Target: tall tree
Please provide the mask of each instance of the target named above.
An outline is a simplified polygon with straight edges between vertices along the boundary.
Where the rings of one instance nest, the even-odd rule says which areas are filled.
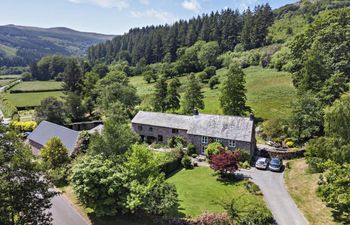
[[[153,99],[153,109],[156,111],[165,112],[168,108],[167,94],[168,86],[166,79],[164,76],[161,76],[156,83],[155,86],[154,94]]]
[[[77,94],[80,94],[82,90],[82,80],[83,76],[80,68],[76,60],[71,59],[73,60],[69,60],[64,70],[63,77],[65,91],[73,92]]]
[[[178,90],[181,85],[180,80],[177,78],[175,78],[170,82],[168,91],[167,96],[168,108],[174,111],[180,109],[180,95],[178,91]]]
[[[40,155],[49,169],[52,169],[57,168],[61,166],[69,161],[68,151],[61,141],[58,137],[52,137],[42,149],[40,152]]]
[[[29,224],[44,225],[50,225],[52,220],[51,214],[48,210],[51,206],[51,199],[56,193],[52,191],[49,191],[50,185],[46,178],[37,170],[37,166],[34,160],[33,160],[31,151],[12,135],[0,128],[0,156],[0,182],[0,218],[1,224],[10,225],[25,225]]]
[[[239,64],[235,63],[231,64],[228,72],[226,75],[226,79],[221,88],[220,103],[223,110],[224,114],[228,115],[232,115],[241,116],[246,114],[250,109],[246,104],[246,97],[245,93],[246,93],[244,73]]]
[[[192,113],[195,108],[202,109],[204,108],[204,100],[203,102],[204,97],[203,92],[202,94],[200,83],[197,79],[193,73],[189,76],[185,90],[185,92],[182,100],[183,110],[184,113],[188,114]]]
[[[40,122],[44,120],[54,123],[59,124],[64,124],[65,114],[64,106],[63,102],[54,97],[49,97],[41,101],[40,106],[35,109],[36,118],[37,122]]]

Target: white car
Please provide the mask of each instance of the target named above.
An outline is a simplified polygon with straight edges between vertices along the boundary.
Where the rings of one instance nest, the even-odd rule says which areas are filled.
[[[258,158],[258,159],[255,164],[255,167],[258,169],[262,169],[266,170],[268,167],[269,163],[269,159],[262,157]]]

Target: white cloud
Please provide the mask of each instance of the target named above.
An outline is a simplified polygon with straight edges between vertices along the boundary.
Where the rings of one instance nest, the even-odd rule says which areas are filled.
[[[199,2],[197,1],[199,0],[184,0],[182,3],[182,7],[188,10],[198,12],[201,8],[201,6]]]
[[[108,8],[113,8],[124,9],[129,7],[129,0],[68,0],[69,2],[78,3],[82,3],[93,4],[101,7]]]
[[[150,10],[142,11],[131,11],[131,15],[136,18],[143,18],[147,17],[151,18],[155,18],[159,20],[163,23],[171,23],[177,20],[177,18],[170,13],[165,11],[160,11],[153,9],[148,9]]]

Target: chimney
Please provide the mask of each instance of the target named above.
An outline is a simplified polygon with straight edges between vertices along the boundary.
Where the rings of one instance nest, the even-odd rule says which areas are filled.
[[[193,113],[194,117],[195,116],[199,115],[198,109],[196,108],[194,108]]]
[[[253,121],[254,121],[255,118],[253,113],[250,113],[250,120]]]

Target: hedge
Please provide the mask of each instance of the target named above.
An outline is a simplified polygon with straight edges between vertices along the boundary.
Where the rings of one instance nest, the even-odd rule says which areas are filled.
[[[50,89],[44,90],[46,89],[36,90],[12,90],[8,91],[12,94],[19,93],[32,93],[47,92],[54,92],[61,91],[65,90],[61,88],[59,89]]]

